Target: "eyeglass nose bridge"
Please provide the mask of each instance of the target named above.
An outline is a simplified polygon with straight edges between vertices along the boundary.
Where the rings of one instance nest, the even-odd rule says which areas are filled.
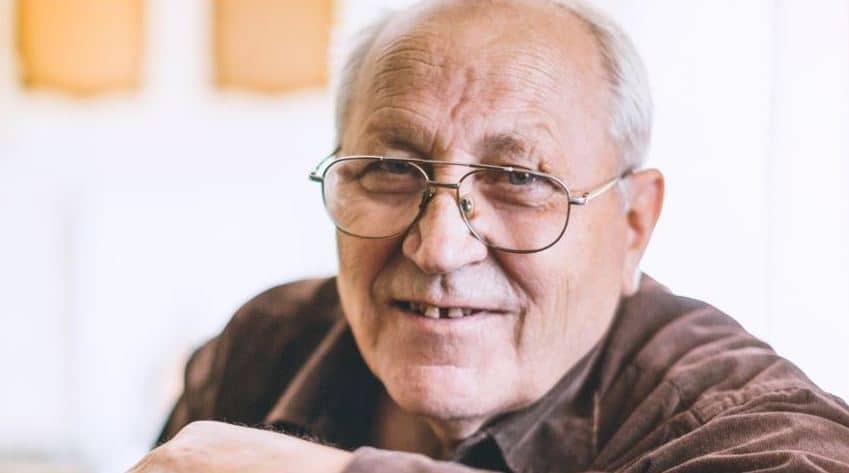
[[[463,218],[464,222],[468,226],[470,231],[475,234],[470,225],[468,219],[472,214],[474,207],[472,199],[468,196],[461,196],[459,192],[460,190],[460,182],[453,183],[428,180],[426,190],[424,191],[419,210],[419,218],[423,212],[435,193],[435,188],[443,188],[455,190],[455,199]]]
[[[460,185],[459,182],[455,183],[426,180],[426,187],[423,193],[423,197],[420,205],[422,211],[429,202],[435,194],[435,188],[443,188],[450,189],[454,190],[458,198],[459,196],[459,189]]]
[[[432,193],[434,188],[445,188],[457,190],[459,189],[459,183],[442,182],[436,181],[432,181],[428,180],[427,183],[427,188],[428,188],[427,192]]]

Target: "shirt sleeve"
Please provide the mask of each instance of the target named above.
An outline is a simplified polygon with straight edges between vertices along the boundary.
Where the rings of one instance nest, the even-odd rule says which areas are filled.
[[[384,450],[368,447],[362,447],[354,451],[352,460],[342,473],[370,473],[381,472],[404,473],[495,473],[490,470],[475,469],[456,463],[433,460],[423,455],[410,453]]]

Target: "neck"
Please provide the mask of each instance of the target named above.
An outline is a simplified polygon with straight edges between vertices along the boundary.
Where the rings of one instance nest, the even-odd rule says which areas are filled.
[[[385,449],[410,452],[423,454],[436,459],[449,459],[459,443],[476,432],[481,427],[482,422],[463,421],[445,422],[441,420],[429,419],[409,413],[396,404],[387,393],[383,391],[377,406],[372,436],[372,441],[376,447]]]
[[[425,420],[438,441],[441,449],[441,457],[446,458],[450,457],[456,449],[459,444],[476,433],[483,426],[483,421],[466,419],[449,421],[430,419]]]

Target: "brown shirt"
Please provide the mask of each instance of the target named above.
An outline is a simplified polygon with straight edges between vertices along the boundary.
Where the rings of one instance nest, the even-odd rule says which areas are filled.
[[[810,471],[849,472],[849,409],[843,401],[819,389],[797,368],[740,327],[733,319],[702,302],[677,296],[645,276],[639,293],[621,301],[616,317],[603,340],[546,395],[528,408],[497,418],[459,446],[452,461],[436,461],[420,455],[381,450],[367,446],[381,385],[365,366],[340,309],[334,279],[297,282],[267,290],[240,309],[221,334],[197,350],[187,364],[184,389],[158,441],[166,441],[190,421],[210,419],[255,426],[271,426],[299,434],[308,434],[355,452],[346,473],[403,472],[457,473],[478,471],[545,472],[611,471],[626,472],[782,472]]]

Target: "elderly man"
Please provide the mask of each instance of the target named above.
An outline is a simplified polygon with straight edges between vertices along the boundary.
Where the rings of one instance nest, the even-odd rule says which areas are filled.
[[[849,471],[849,410],[842,401],[818,389],[800,371],[710,305],[676,296],[639,272],[639,263],[662,207],[663,177],[657,170],[641,169],[650,135],[650,101],[641,61],[626,36],[609,20],[575,1],[494,0],[490,1],[428,1],[378,24],[355,51],[344,73],[338,106],[338,150],[312,173],[338,231],[339,275],[332,280],[299,282],[267,290],[241,309],[222,333],[196,352],[188,364],[184,391],[164,429],[160,445],[133,469],[139,472],[464,472],[479,471],[544,472]]]

